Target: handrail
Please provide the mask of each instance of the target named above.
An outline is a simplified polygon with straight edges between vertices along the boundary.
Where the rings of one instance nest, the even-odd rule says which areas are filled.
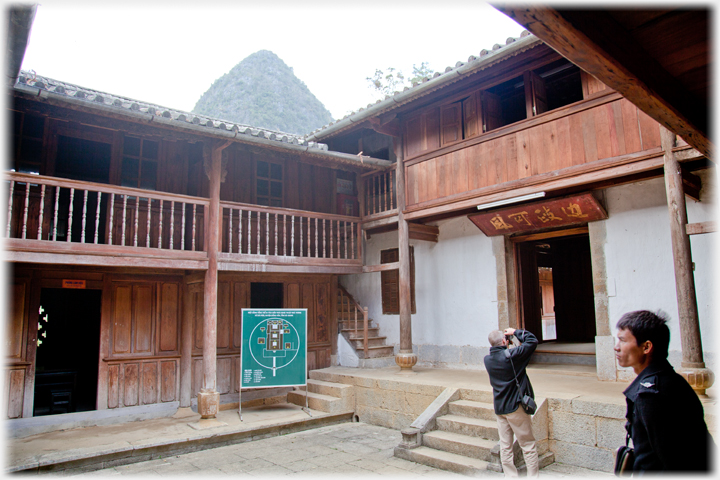
[[[357,323],[358,319],[358,310],[362,312],[363,320],[363,349],[365,358],[368,358],[368,307],[361,307],[357,302],[347,291],[342,285],[337,285],[340,290],[342,299],[341,310],[341,318],[344,317],[345,309],[345,297],[348,301],[348,308],[347,312],[350,317],[350,307],[354,308],[354,315],[355,335],[358,336],[358,327]]]
[[[367,217],[397,209],[398,204],[396,183],[397,185],[396,171],[394,168],[376,172],[362,178],[364,194],[361,199],[363,206],[364,217]]]
[[[9,182],[8,212],[5,238],[16,238],[22,240],[36,239],[57,242],[92,243],[97,245],[156,248],[162,250],[204,250],[203,246],[196,245],[202,237],[203,225],[198,223],[198,217],[204,214],[210,202],[206,198],[152,191],[128,187],[14,172],[5,172],[5,181]],[[18,204],[13,205],[13,197],[18,197]]]
[[[243,203],[239,202],[225,201],[220,200],[220,206],[229,208],[233,207],[273,214],[286,215],[292,215],[325,219],[330,220],[337,220],[360,223],[360,217],[331,214],[279,207],[269,207],[260,205]]]

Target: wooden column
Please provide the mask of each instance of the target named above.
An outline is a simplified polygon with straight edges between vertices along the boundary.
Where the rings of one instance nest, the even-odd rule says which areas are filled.
[[[212,144],[211,154],[205,158],[205,171],[209,179],[209,206],[206,218],[205,244],[208,255],[208,268],[205,275],[204,290],[203,356],[203,377],[200,391],[198,395],[198,412],[202,418],[215,418],[219,408],[219,394],[217,390],[216,366],[217,354],[217,296],[218,268],[217,264],[220,228],[220,186],[222,179],[222,151],[228,144]]]
[[[399,259],[399,283],[398,287],[400,344],[400,348],[395,360],[401,369],[401,373],[412,373],[412,368],[418,361],[417,355],[413,353],[412,344],[411,309],[409,234],[408,222],[404,218],[403,212],[406,204],[405,197],[405,183],[404,158],[401,137],[394,137],[394,147],[397,160],[396,165],[396,182],[398,209],[398,237]]]
[[[186,274],[183,284],[183,312],[181,328],[180,363],[180,394],[179,403],[180,407],[186,408],[191,406],[191,400],[192,359],[192,316],[195,310],[195,303],[192,299],[187,276]]]
[[[681,374],[687,379],[693,389],[699,394],[705,394],[705,390],[714,383],[714,373],[706,368],[704,363],[692,262],[690,239],[686,232],[687,215],[681,168],[672,150],[676,142],[676,135],[660,125],[662,147],[664,151],[664,174],[670,221],[670,225],[676,284],[676,291],[682,351]]]

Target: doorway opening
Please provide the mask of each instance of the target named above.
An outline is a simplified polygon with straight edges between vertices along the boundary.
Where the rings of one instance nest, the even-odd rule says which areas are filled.
[[[251,284],[251,303],[250,308],[275,308],[279,309],[283,308],[283,283],[264,283],[256,282]]]
[[[589,238],[587,233],[558,237],[556,232],[554,237],[535,239],[516,243],[519,289],[521,325],[536,336],[541,344],[536,351],[537,360],[542,362],[544,354],[546,363],[568,363],[595,364],[594,345],[596,331],[594,297]]]
[[[34,416],[68,413],[96,410],[101,314],[101,290],[43,288],[41,292],[36,361],[34,400]]]

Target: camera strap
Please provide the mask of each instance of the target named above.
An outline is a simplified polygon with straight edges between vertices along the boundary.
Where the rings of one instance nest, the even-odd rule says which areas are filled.
[[[511,353],[509,349],[504,350],[504,354],[510,361],[513,371],[514,375],[514,379],[517,386],[519,392],[522,394],[521,388],[518,380],[516,370],[515,372],[514,364],[511,357]]]

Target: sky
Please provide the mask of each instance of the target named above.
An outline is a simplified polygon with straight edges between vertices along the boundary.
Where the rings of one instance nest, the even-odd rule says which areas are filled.
[[[158,0],[96,3],[87,1],[40,0],[22,68],[52,79],[189,112],[212,83],[249,55],[263,49],[271,50],[283,60],[337,119],[378,99],[366,79],[378,69],[394,67],[410,74],[413,65],[426,61],[433,70],[440,71],[499,43],[504,45],[508,37],[519,37],[523,28],[487,4],[480,2],[452,0],[424,2],[402,0],[351,2],[315,0],[304,2],[274,1],[235,1],[171,2]]]

